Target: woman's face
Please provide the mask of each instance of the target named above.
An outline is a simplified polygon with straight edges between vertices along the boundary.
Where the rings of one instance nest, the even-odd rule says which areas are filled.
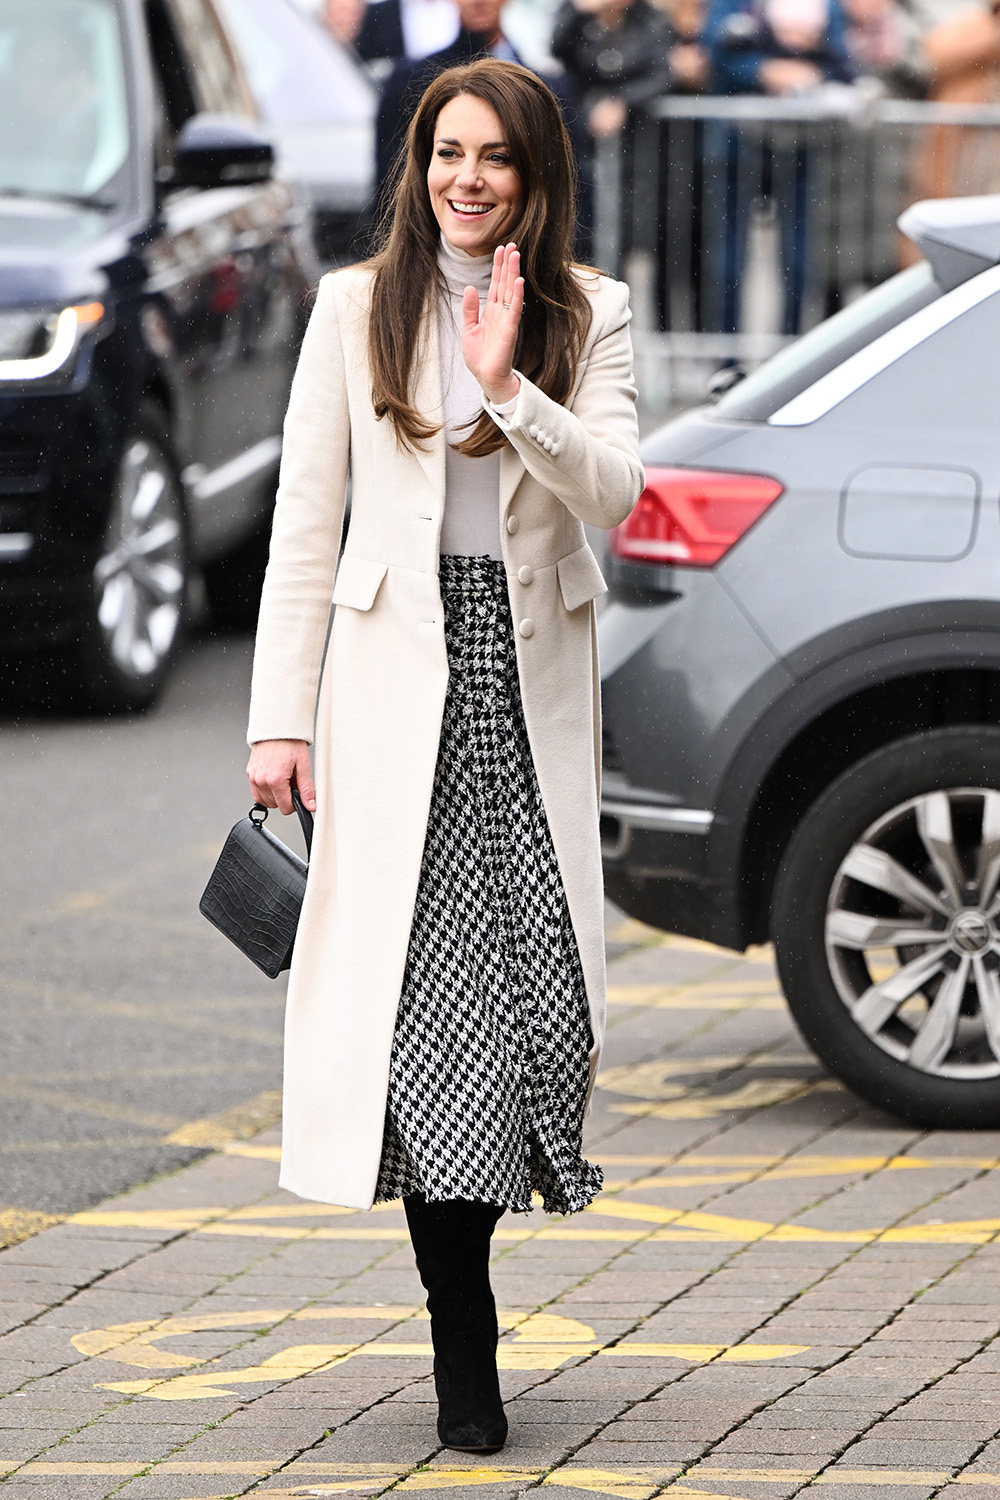
[[[520,181],[512,165],[509,150],[499,118],[489,106],[475,96],[461,93],[440,109],[435,126],[433,151],[426,178],[432,209],[444,235],[452,245],[474,255],[490,254],[507,236],[520,217],[524,197]]]

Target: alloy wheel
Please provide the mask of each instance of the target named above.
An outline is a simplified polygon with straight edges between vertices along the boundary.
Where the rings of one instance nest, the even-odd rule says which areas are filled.
[[[827,906],[825,939],[827,959],[836,990],[856,1025],[885,1053],[921,1072],[949,1079],[987,1079],[1000,1075],[1000,791],[976,787],[934,791],[905,801],[870,825],[850,849],[834,877]]]
[[[186,586],[186,547],[182,507],[177,484],[168,457],[156,443],[138,434],[128,441],[123,455],[103,551],[94,571],[98,602],[97,621],[108,657],[124,678],[139,682],[155,677],[169,656],[180,626]]]

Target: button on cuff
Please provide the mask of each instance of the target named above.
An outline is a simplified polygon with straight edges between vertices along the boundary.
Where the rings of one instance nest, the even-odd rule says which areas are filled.
[[[535,630],[535,626],[533,620],[529,618],[525,618],[519,623],[518,628],[519,634],[524,638],[529,638],[533,636]]]

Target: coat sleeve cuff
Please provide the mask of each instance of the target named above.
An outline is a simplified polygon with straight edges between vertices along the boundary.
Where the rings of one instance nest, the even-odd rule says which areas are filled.
[[[250,747],[261,741],[283,739],[300,740],[311,746],[314,735],[315,713],[299,710],[283,721],[269,721],[261,717],[252,716],[247,731],[247,742]]]
[[[484,397],[484,406],[498,426],[509,436],[516,447],[522,447],[522,457],[526,451],[537,457],[536,448],[552,459],[557,458],[566,435],[567,417],[571,426],[574,420],[567,409],[549,398],[527,377],[515,370],[520,383],[518,394],[513,400],[497,408]]]
[[[512,372],[517,377],[520,383],[520,388],[516,396],[507,402],[500,404],[493,404],[483,392],[482,403],[484,408],[502,430],[508,431],[519,401],[526,378],[516,370]]]

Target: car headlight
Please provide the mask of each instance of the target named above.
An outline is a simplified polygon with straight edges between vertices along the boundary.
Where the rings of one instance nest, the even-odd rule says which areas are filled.
[[[0,309],[0,380],[21,382],[43,380],[70,368],[87,335],[97,330],[106,319],[104,303],[94,301],[56,309]]]

